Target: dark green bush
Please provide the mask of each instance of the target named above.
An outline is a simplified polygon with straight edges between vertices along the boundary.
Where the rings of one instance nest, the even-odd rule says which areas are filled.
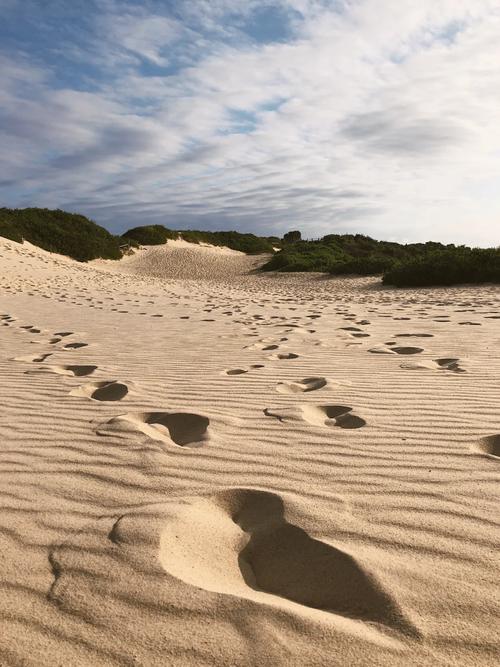
[[[119,237],[115,237],[106,230],[84,216],[65,212],[60,210],[38,209],[40,208],[14,209],[0,208],[0,235],[18,241],[25,240],[48,251],[66,255],[80,261],[86,261],[97,258],[118,259],[122,256],[119,247]]]
[[[291,243],[295,243],[302,240],[301,236],[301,232],[297,230],[293,230],[288,232],[284,234],[283,239],[283,243],[286,244]]]
[[[338,275],[342,274],[373,275],[382,274],[394,266],[395,260],[390,257],[372,255],[363,257],[352,257],[344,260],[337,263],[330,269],[330,273]]]
[[[19,227],[14,224],[14,222],[9,219],[3,219],[2,212],[8,209],[0,209],[0,236],[17,242],[22,242],[23,238],[22,234]]]
[[[391,269],[386,272],[383,278],[383,283],[402,287],[441,285],[448,285],[464,283],[471,283],[500,282],[500,248],[494,249],[484,249],[462,247],[449,247],[443,250],[435,250],[422,255],[399,262]]]
[[[162,225],[149,225],[140,227],[133,228],[125,232],[121,237],[127,241],[134,241],[142,245],[160,245],[165,243],[170,239],[174,239],[178,238],[178,233],[166,228]]]
[[[433,253],[449,253],[453,258],[458,249],[453,245],[446,246],[442,244],[433,242],[404,245],[392,242],[378,241],[362,234],[351,235],[330,234],[318,240],[284,243],[281,251],[274,255],[264,266],[263,270],[292,271],[305,271],[328,272],[334,275],[345,274],[370,275],[386,274],[392,276],[396,266],[404,266],[411,261],[416,261]],[[435,275],[432,280],[436,280]]]
[[[257,254],[273,252],[273,243],[267,238],[263,237],[259,237],[253,234],[233,231],[223,231],[219,232],[188,230],[180,230],[179,234],[185,240],[192,243],[206,243],[218,246],[223,246],[249,254]]]
[[[305,271],[326,272],[331,270],[335,263],[345,259],[345,255],[340,249],[315,242],[301,241],[286,246],[279,252],[274,255],[262,268],[267,271],[278,270],[276,271],[297,272]]]

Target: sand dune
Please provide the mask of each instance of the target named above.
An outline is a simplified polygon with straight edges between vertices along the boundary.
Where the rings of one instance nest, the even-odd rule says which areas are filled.
[[[492,286],[403,290],[383,289],[374,278],[326,278],[320,275],[264,275],[253,271],[263,259],[221,249],[177,243],[143,250],[121,262],[77,263],[30,246],[0,239],[0,395],[2,406],[0,421],[0,665],[131,665],[298,666],[475,665],[489,667],[498,661],[500,614],[498,576],[500,536],[498,513],[500,437],[500,288]]]

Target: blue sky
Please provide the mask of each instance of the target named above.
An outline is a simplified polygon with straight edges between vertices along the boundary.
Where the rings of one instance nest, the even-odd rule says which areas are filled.
[[[500,245],[500,0],[228,0],[0,0],[0,205],[57,207],[84,213],[115,232],[140,224],[159,223],[178,228],[236,229],[274,235],[296,227],[312,238],[331,232],[359,232],[386,239],[409,241],[432,239],[479,245]]]

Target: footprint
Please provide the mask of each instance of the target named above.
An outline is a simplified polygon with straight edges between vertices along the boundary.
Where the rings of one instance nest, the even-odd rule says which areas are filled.
[[[29,363],[41,363],[45,361],[48,357],[52,355],[52,353],[44,353],[39,355],[27,355],[16,357],[12,360],[15,361]]]
[[[241,598],[307,615],[318,614],[335,622],[335,616],[344,618],[343,624],[364,622],[364,631],[378,633],[375,623],[407,633],[416,634],[416,630],[406,619],[398,604],[371,572],[349,553],[311,536],[302,528],[286,519],[290,515],[280,495],[251,489],[237,488],[220,492],[208,498],[200,499],[182,508],[168,520],[161,531],[159,560],[164,570],[177,579],[196,588]],[[118,525],[115,533],[120,540],[121,531]]]
[[[366,421],[360,417],[352,413],[353,408],[347,406],[331,405],[323,405],[319,406],[311,405],[305,405],[301,407],[304,420],[311,424],[315,425],[336,426],[345,429],[355,429],[360,428],[366,425]]]
[[[118,401],[123,399],[128,393],[128,388],[126,384],[116,381],[102,381],[91,383],[77,387],[70,391],[70,395],[87,397],[94,400],[101,401]]]
[[[323,377],[309,377],[297,382],[281,382],[277,384],[276,389],[279,393],[289,394],[298,393],[303,393],[317,390],[322,388],[327,385],[327,380]]]
[[[140,431],[154,440],[165,442],[169,444],[174,443],[179,446],[194,448],[203,446],[209,439],[208,429],[210,421],[207,417],[192,413],[145,412],[147,413],[130,413],[114,417],[106,424],[118,427],[128,426]],[[97,432],[103,434],[102,429]]]
[[[460,373],[467,372],[459,366],[460,359],[456,358],[442,358],[436,360],[417,363],[407,363],[401,364],[401,368],[412,370],[424,369],[437,370],[445,370]]]
[[[270,359],[283,360],[288,360],[295,359],[299,358],[299,355],[294,353],[280,353],[272,355],[271,354],[268,358]]]
[[[234,369],[230,369],[223,372],[227,375],[241,375],[246,373],[249,371],[246,369],[241,368],[238,368]]]
[[[70,332],[64,331],[62,332],[55,332],[53,335],[61,338],[73,335],[73,332]]]
[[[98,367],[94,365],[53,365],[49,366],[46,366],[42,368],[25,372],[28,374],[35,374],[47,372],[63,375],[81,377],[91,375]]]
[[[320,405],[305,404],[295,406],[273,409],[267,408],[263,410],[264,414],[269,417],[274,417],[283,423],[306,422],[315,426],[320,426],[339,427],[345,429],[357,429],[366,425],[366,421],[360,417],[352,413],[353,408],[348,406],[334,405]]]
[[[472,449],[478,453],[483,454],[491,458],[500,459],[500,433],[495,435],[487,436],[482,438],[474,445]]]
[[[69,343],[63,346],[65,350],[66,349],[79,349],[89,345],[87,343],[77,342],[71,342],[73,343]]]

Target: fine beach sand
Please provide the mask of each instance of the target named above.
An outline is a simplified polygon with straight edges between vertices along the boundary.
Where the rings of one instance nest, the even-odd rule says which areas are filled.
[[[262,259],[231,251],[176,242],[141,250],[119,262],[99,261],[85,264],[0,238],[0,665],[246,666],[495,665],[498,659],[499,639],[500,303],[500,287],[490,286],[400,290],[383,288],[378,279],[256,273]]]

